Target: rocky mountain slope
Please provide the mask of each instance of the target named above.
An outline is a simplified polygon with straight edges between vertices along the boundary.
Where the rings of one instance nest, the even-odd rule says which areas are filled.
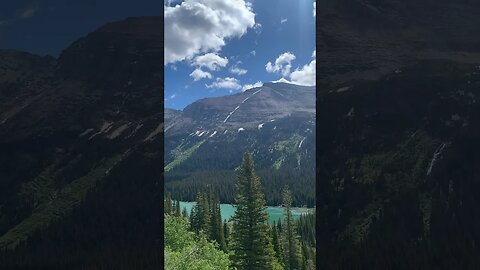
[[[27,268],[32,266],[43,267],[96,267],[101,263],[117,269],[132,269],[133,264],[156,265],[160,260],[160,253],[156,254],[156,243],[161,231],[161,172],[163,140],[163,65],[162,34],[158,30],[162,23],[162,17],[141,17],[108,24],[74,43],[63,51],[59,58],[42,57],[14,51],[0,51],[0,199],[0,264]],[[99,260],[103,255],[124,252],[132,248],[138,251],[123,255],[121,260]],[[132,231],[141,224],[142,230],[136,233]],[[111,224],[123,224],[112,229]]]
[[[239,165],[244,152],[252,151],[267,194],[267,199],[270,204],[280,204],[280,191],[282,186],[288,183],[292,188],[296,197],[295,202],[300,205],[314,206],[314,188],[315,114],[315,88],[283,83],[266,83],[261,87],[250,89],[244,92],[224,97],[208,98],[193,103],[181,111],[165,110],[165,156],[166,190],[175,197],[185,200],[192,200],[201,185],[211,184],[216,190],[223,202],[233,202],[234,188],[233,184],[236,178],[235,170]],[[305,186],[312,187],[307,190]]]

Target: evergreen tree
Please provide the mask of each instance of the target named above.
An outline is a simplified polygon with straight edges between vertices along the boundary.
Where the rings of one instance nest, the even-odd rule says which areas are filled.
[[[164,200],[164,210],[165,214],[170,215],[172,212],[172,203],[170,195],[168,194]]]
[[[197,202],[196,206],[198,206],[199,225],[200,230],[204,232],[207,236],[210,235],[211,229],[211,214],[210,210],[208,197],[207,194],[203,193],[199,193],[199,199]]]
[[[175,208],[175,216],[180,217],[181,215],[180,205],[180,201],[176,201]]]
[[[209,186],[208,193],[208,201],[210,217],[210,233],[209,238],[216,241],[222,250],[226,250],[225,240],[224,238],[222,222],[220,207],[220,204],[217,196],[214,195],[213,190]]]
[[[190,216],[190,224],[192,231],[198,233],[201,229],[202,215],[200,207],[201,195],[199,192],[196,197],[196,200],[195,205],[193,205]]]
[[[224,220],[223,229],[223,233],[225,242],[225,246],[228,247],[229,241],[228,242],[230,234],[228,225],[227,220]]]
[[[268,223],[267,225],[268,216],[266,209],[266,203],[261,188],[260,178],[255,174],[254,163],[251,155],[247,152],[244,156],[239,172],[237,183],[237,190],[236,201],[237,207],[234,215],[232,219],[233,223],[232,238],[231,247],[232,253],[231,257],[232,261],[232,266],[239,270],[260,270],[282,269],[275,257],[273,247],[270,241]]]
[[[188,213],[186,207],[184,207],[182,211],[182,216],[184,219],[188,219]]]
[[[302,258],[301,247],[298,235],[295,228],[295,223],[291,212],[292,196],[288,186],[286,186],[283,191],[283,206],[285,210],[285,217],[283,226],[282,239],[282,245],[284,256],[285,269],[290,270],[301,270],[301,260]]]
[[[277,227],[275,223],[272,226],[271,230],[272,234],[272,244],[278,261],[283,264],[283,254],[280,241],[278,236]]]

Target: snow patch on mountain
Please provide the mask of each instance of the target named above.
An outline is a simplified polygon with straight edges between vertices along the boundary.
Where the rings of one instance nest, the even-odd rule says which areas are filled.
[[[306,138],[305,136],[300,142],[298,148],[301,148],[302,144]]]
[[[233,111],[230,112],[224,120],[223,123],[226,123],[231,116],[240,108],[240,105],[244,103],[249,99],[262,90],[263,89],[260,89],[256,91],[246,98],[237,106],[236,107]]]
[[[431,161],[428,168],[427,173],[427,175],[430,175],[433,168],[435,164],[439,159],[444,150],[447,146],[447,144],[446,143],[442,143],[435,151]]]

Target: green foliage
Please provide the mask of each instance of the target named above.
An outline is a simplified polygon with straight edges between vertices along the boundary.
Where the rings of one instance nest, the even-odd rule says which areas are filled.
[[[206,240],[205,236],[202,234],[196,235],[192,232],[188,230],[189,225],[183,218],[166,215],[164,224],[164,241],[165,269],[170,270],[228,270],[229,265],[230,263],[227,254],[217,249],[216,245]]]
[[[200,244],[210,241],[214,244],[214,249],[209,252],[229,251],[230,266],[240,270],[257,270],[269,269],[273,270],[296,269],[315,269],[315,234],[311,232],[315,229],[314,220],[314,215],[310,214],[301,217],[298,223],[298,232],[302,233],[302,246],[299,240],[294,219],[291,212],[292,196],[288,188],[284,190],[284,204],[287,208],[287,216],[284,221],[283,231],[281,221],[271,226],[267,223],[268,218],[265,199],[262,189],[260,179],[255,173],[252,155],[246,154],[238,172],[236,204],[236,211],[230,224],[226,222],[222,223],[219,200],[210,186],[197,193],[196,202],[192,209],[190,216],[190,225],[185,217],[178,214],[179,203],[172,202],[168,195],[166,200],[171,202],[166,207],[173,213],[166,216],[165,232],[166,236],[165,243],[170,249],[165,250],[166,263],[168,267],[178,267],[166,269],[215,269],[200,259],[196,262],[182,258],[186,252],[178,252],[180,246],[190,246],[190,242],[195,241]],[[179,224],[170,224],[174,221],[178,223],[180,218],[183,221]],[[175,235],[180,235],[177,240]],[[289,262],[286,267],[284,262]],[[170,226],[175,228],[166,229]],[[192,253],[192,248],[188,254]],[[172,252],[173,248],[176,252]]]
[[[301,240],[302,246],[302,270],[312,270],[316,269],[316,241],[315,230],[316,232],[315,223],[315,213],[306,213],[308,214],[301,215],[297,222],[296,227]]]
[[[232,266],[239,270],[282,269],[282,267],[276,259],[273,247],[271,243],[267,221],[268,217],[266,210],[264,194],[262,192],[260,179],[255,173],[253,160],[251,154],[245,153],[244,158],[239,171],[237,185],[238,192],[236,198],[236,202],[237,206],[236,211],[232,219],[233,223],[232,240],[230,244]]]
[[[167,172],[171,170],[185,161],[206,141],[204,140],[201,141],[186,149],[182,148],[183,144],[180,145],[172,151],[173,157],[174,155],[174,160],[169,163],[164,167],[164,171]]]
[[[197,195],[197,200],[195,204],[192,209],[190,220],[191,224],[191,228],[194,232],[198,233],[203,232],[209,240],[214,240],[219,245],[222,250],[226,250],[224,231],[220,210],[220,204],[217,197],[213,193],[212,189],[210,188],[205,192],[199,192]]]
[[[274,222],[271,228],[271,232],[272,236],[271,235],[272,240],[272,244],[275,252],[275,255],[279,263],[283,264],[283,252],[281,242],[278,231],[277,232],[277,227]]]
[[[300,270],[302,257],[301,248],[299,237],[296,231],[295,224],[291,211],[292,197],[291,192],[287,185],[283,191],[283,204],[286,214],[284,220],[284,227],[282,233],[282,248],[284,256],[285,269],[290,270]]]

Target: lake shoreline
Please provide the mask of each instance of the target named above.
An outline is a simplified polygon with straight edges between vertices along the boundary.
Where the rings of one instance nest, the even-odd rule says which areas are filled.
[[[266,210],[269,216],[268,222],[271,224],[279,220],[284,218],[285,214],[284,208],[280,206],[266,206]],[[235,212],[235,205],[231,204],[220,204],[220,208],[221,212],[222,220],[227,220],[228,223]],[[316,208],[307,208],[295,207],[291,208],[293,217],[297,220],[301,215],[309,213],[314,213]],[[192,209],[195,202],[190,202],[180,201],[180,207],[182,211],[185,207],[190,215]]]

